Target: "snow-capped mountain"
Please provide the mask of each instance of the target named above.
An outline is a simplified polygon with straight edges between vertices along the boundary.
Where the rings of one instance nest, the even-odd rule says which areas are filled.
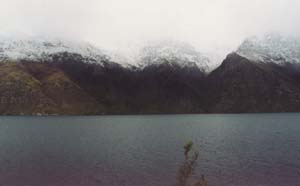
[[[276,33],[271,33],[273,34],[269,34],[259,37],[251,37],[246,39],[239,47],[237,51],[238,54],[249,59],[253,61],[262,62],[266,63],[271,62],[282,65],[286,63],[300,63],[300,41],[298,38],[290,37],[286,37]]]
[[[47,61],[48,62],[53,60],[53,56],[62,53],[75,54],[80,56],[84,62],[93,63],[101,63],[101,61],[108,59],[108,56],[106,55],[100,50],[93,46],[88,43],[80,42],[74,42],[56,39],[27,39],[5,38],[0,38],[0,61],[14,61],[25,60],[32,61],[43,62]]]
[[[210,61],[208,57],[204,56],[203,54],[199,52],[192,46],[186,43],[171,41],[163,41],[165,42],[161,42],[153,44],[152,44],[143,48],[142,49],[139,56],[139,66],[143,67],[149,65],[166,63],[179,65],[182,67],[193,67],[197,66],[201,70],[207,72],[209,67],[208,65]]]

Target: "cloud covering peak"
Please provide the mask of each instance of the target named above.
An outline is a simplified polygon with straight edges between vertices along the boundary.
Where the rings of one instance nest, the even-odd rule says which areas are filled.
[[[182,41],[190,43],[201,50],[216,48],[226,48],[230,52],[236,49],[243,39],[251,35],[263,34],[267,32],[274,31],[294,35],[300,34],[300,25],[297,20],[300,14],[300,1],[295,0],[182,0],[81,0],[2,0],[1,3],[2,10],[0,12],[0,35],[9,35],[13,34],[18,35],[51,37],[55,37],[88,41],[98,46],[126,54],[136,50],[149,41],[169,39]]]

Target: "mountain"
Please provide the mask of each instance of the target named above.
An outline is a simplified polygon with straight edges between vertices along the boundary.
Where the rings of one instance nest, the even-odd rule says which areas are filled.
[[[52,63],[64,71],[75,83],[81,87],[92,96],[100,103],[105,105],[105,113],[116,114],[145,113],[145,114],[162,113],[178,113],[203,112],[203,110],[195,100],[201,98],[201,93],[200,88],[206,75],[197,67],[189,67],[166,63],[151,65],[146,66],[142,68],[126,68],[121,65],[115,64],[109,61],[104,66],[96,64],[83,63],[79,61],[71,61],[67,60],[59,63]]]
[[[237,51],[238,54],[250,60],[255,61],[266,63],[275,63],[281,65],[286,65],[287,63],[294,64],[300,64],[300,39],[295,37],[287,36],[283,36],[277,33],[270,33],[272,34],[267,34],[263,36],[259,37],[256,36],[248,38],[240,45]]]
[[[91,114],[96,113],[98,105],[95,100],[69,79],[60,69],[41,63],[35,63],[28,62],[24,63],[20,62],[19,63],[13,62],[0,63],[0,77],[1,81],[0,86],[0,114],[10,114],[19,115],[21,114],[32,115],[44,114],[42,115],[53,114],[71,114],[75,113],[80,114]]]
[[[194,113],[205,112],[205,109],[202,104],[203,95],[204,93],[203,88],[206,75],[200,68],[193,66],[182,66],[175,63],[172,64],[168,63],[163,63],[158,65],[158,64],[146,66],[142,70],[137,72],[137,81],[134,94],[135,94],[136,103],[138,107],[137,111],[141,113]]]
[[[260,42],[254,46],[253,42],[248,39],[241,45],[237,51],[228,55],[221,65],[211,72],[207,71],[210,62],[207,57],[187,44],[177,43],[163,43],[146,47],[142,50],[139,60],[139,66],[118,64],[102,51],[86,43],[81,43],[47,40],[0,40],[0,114],[13,115],[80,115],[103,114],[171,114],[194,113],[228,113],[269,112],[300,112],[300,64],[290,59],[296,58],[296,50],[290,55],[284,54],[284,58],[278,58],[270,52],[272,47],[259,47],[268,45]],[[277,38],[268,43],[279,46],[282,39]],[[293,47],[293,42],[286,42],[285,47]],[[278,53],[286,51],[278,47]]]
[[[53,55],[60,53],[71,53],[76,54],[81,57],[84,62],[93,63],[100,62],[104,60],[107,60],[108,56],[106,55],[100,50],[93,46],[88,43],[84,43],[67,41],[55,39],[46,40],[44,39],[22,39],[6,38],[2,38],[0,41],[0,61],[6,61],[4,60],[14,61],[18,61],[22,60],[24,61],[47,62],[55,61],[58,59],[53,59]]]
[[[172,65],[184,67],[197,67],[203,72],[207,72],[209,67],[210,60],[205,56],[199,52],[192,46],[187,43],[171,41],[165,41],[161,42],[155,43],[142,48],[139,58],[139,63],[141,67],[152,65],[159,65],[164,63],[168,63]]]
[[[2,39],[0,42],[0,77],[1,81],[0,88],[0,101],[1,99],[0,113],[5,114],[60,114],[94,114],[103,112],[102,105],[92,96],[81,87],[73,81],[73,77],[69,76],[60,65],[70,62],[72,63],[93,64],[103,68],[110,65],[115,66],[116,64],[112,62],[108,64],[108,57],[103,54],[100,50],[86,43],[77,43],[54,40],[26,40]]]
[[[209,75],[208,81],[210,85],[214,85],[209,89],[210,95],[214,95],[210,104],[210,112],[237,112],[241,113],[246,112],[295,112],[300,110],[300,52],[300,40],[296,38],[285,36],[276,33],[272,33],[259,37],[252,37],[248,38],[239,46],[237,51],[227,56],[221,65]]]
[[[274,63],[258,63],[241,56],[236,53],[232,53],[223,61],[222,65],[211,73],[208,78],[208,92],[207,99],[210,100],[210,112],[215,113],[236,113],[255,112],[253,113],[262,112],[293,112],[300,111],[300,81],[295,80],[289,72],[284,68]]]

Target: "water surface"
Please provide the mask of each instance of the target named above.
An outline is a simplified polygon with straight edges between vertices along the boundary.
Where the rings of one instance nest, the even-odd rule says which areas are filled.
[[[240,115],[164,115],[142,116],[112,116],[78,117],[0,117],[0,186],[121,186],[174,186],[177,170],[183,160],[182,147],[186,141],[193,140],[196,148],[200,151],[200,158],[195,177],[205,174],[210,184],[214,186],[292,186],[300,184],[300,114],[244,114]]]

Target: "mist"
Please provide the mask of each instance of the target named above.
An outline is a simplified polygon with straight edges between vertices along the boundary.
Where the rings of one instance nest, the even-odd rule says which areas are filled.
[[[128,56],[134,53],[142,46],[149,42],[163,40],[176,40],[190,43],[201,51],[207,51],[218,50],[224,53],[234,51],[242,41],[248,36],[264,34],[270,32],[277,32],[290,35],[298,35],[300,30],[300,25],[298,20],[300,12],[300,0],[194,0],[72,0],[1,0],[0,23],[0,35],[17,35],[37,37],[52,37],[63,38],[72,40],[87,41],[99,47],[109,50],[115,51]]]

